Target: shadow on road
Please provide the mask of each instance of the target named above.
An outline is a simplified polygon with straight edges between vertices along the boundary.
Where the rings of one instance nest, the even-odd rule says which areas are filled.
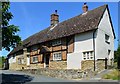
[[[2,84],[11,84],[16,83],[17,84],[21,84],[32,81],[33,77],[26,75],[22,75],[14,74],[0,74],[1,75],[2,75]]]

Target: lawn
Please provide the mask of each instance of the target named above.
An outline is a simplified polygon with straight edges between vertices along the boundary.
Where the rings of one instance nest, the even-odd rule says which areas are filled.
[[[114,70],[107,74],[103,75],[103,77],[101,78],[106,79],[119,80],[120,80],[120,70],[114,69]]]

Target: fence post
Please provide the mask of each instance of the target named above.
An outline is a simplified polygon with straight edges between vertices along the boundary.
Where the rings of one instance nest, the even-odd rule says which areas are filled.
[[[107,58],[105,58],[105,69],[107,69]]]

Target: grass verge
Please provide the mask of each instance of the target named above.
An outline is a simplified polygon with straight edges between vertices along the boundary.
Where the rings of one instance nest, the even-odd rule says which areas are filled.
[[[102,76],[103,79],[109,79],[116,80],[120,80],[120,70],[116,69],[113,70],[113,71],[109,73]]]

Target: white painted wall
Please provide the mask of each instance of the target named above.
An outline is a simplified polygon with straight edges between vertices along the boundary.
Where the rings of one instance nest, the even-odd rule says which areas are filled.
[[[99,24],[97,32],[99,33],[97,33],[96,44],[96,58],[99,59],[105,59],[106,56],[108,59],[114,58],[114,37],[111,25],[109,17],[108,10],[106,10],[104,14],[102,19],[101,20],[100,24]],[[109,35],[110,37],[110,44],[107,44],[105,41],[105,34]],[[112,51],[111,52],[110,56],[108,56],[108,49]]]
[[[102,19],[101,20],[97,30],[96,29],[95,36],[95,55],[96,60],[99,59],[105,59],[107,57],[108,59],[109,64],[108,62],[109,65],[110,63],[110,59],[113,58],[114,58],[114,37],[110,21],[109,16],[107,8],[106,11],[105,11]],[[74,52],[69,54],[67,54],[67,68],[70,69],[75,69],[79,68],[80,69],[82,58],[82,52],[89,51],[93,51],[93,31],[89,31],[91,32],[87,32],[80,34],[76,34],[75,37],[74,48]],[[109,35],[110,37],[110,44],[107,44],[105,41],[105,34]],[[111,52],[109,56],[108,55],[108,49],[112,51]]]
[[[91,51],[93,50],[93,31],[89,31],[91,32],[88,32],[80,34],[75,35],[75,38],[74,49],[75,54],[76,52],[79,53],[77,52]]]
[[[74,52],[72,53],[67,54],[67,69],[81,69],[81,61],[83,60],[82,55],[83,52],[88,51],[93,51],[93,31],[89,31],[91,32],[88,32],[80,34],[76,34],[74,38],[75,42],[74,43]]]
[[[16,57],[10,56],[9,60],[9,64],[17,62],[16,61]]]
[[[30,56],[27,56],[27,65],[30,65]]]
[[[67,69],[81,69],[81,61],[82,57],[81,59],[81,53],[70,53],[72,54],[68,54],[67,57]]]

